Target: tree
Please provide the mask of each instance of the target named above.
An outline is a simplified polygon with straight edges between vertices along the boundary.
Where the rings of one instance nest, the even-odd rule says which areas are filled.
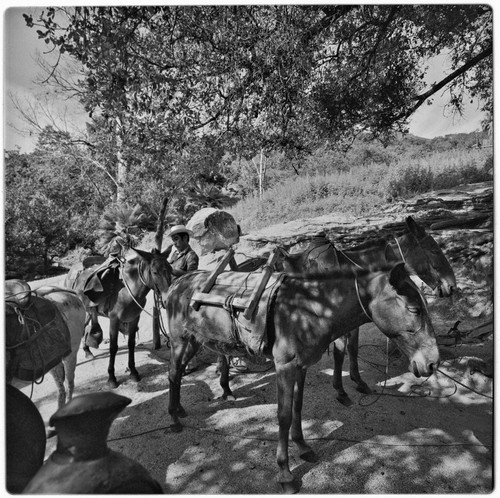
[[[357,134],[367,131],[380,138],[388,137],[395,131],[406,131],[408,117],[438,91],[448,88],[451,106],[461,113],[465,90],[482,99],[485,110],[492,110],[492,10],[484,5],[236,5],[232,6],[81,7],[70,9],[49,8],[37,19],[26,16],[27,25],[39,28],[37,33],[49,46],[78,60],[85,67],[85,77],[79,81],[77,92],[90,116],[97,119],[100,128],[113,144],[118,200],[123,199],[131,170],[143,163],[154,169],[174,152],[182,155],[197,138],[207,135],[251,159],[259,150],[285,149],[312,150],[320,140],[329,139],[331,144],[348,145]],[[426,59],[447,51],[451,61],[451,74],[425,89]]]

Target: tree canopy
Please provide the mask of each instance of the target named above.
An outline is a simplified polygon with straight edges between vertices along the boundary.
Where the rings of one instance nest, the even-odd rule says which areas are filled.
[[[90,116],[98,113],[112,121],[120,120],[127,129],[127,138],[149,151],[181,147],[197,132],[223,134],[237,139],[250,134],[266,144],[303,146],[312,137],[329,135],[338,138],[363,130],[378,134],[404,129],[410,115],[444,85],[448,85],[451,105],[461,110],[464,89],[483,100],[485,110],[491,110],[492,48],[492,10],[486,5],[238,5],[234,6],[79,7],[72,9],[46,9],[37,21],[26,15],[28,25],[39,27],[38,33],[49,45],[78,59],[87,68],[80,95]],[[442,52],[448,52],[452,64],[450,77],[424,88],[425,60]]]

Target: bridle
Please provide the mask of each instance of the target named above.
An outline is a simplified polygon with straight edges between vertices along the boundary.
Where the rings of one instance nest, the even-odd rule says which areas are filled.
[[[156,299],[156,297],[161,297],[161,292],[156,282],[150,283],[146,281],[144,273],[144,264],[142,260],[139,260],[138,271],[139,278],[142,284],[153,291],[155,295],[155,303],[160,302],[162,307],[165,308],[164,304],[161,299]],[[121,278],[130,296],[140,309],[153,318],[153,315],[144,308],[144,306],[140,304],[134,295],[125,277],[125,272],[124,270],[125,262],[120,260],[120,268]],[[169,287],[171,283],[170,275],[167,275],[167,280]]]
[[[370,322],[373,322],[373,319],[368,312],[365,306],[363,305],[359,289],[358,276],[356,273],[354,283],[355,285],[356,293],[358,301],[363,312]],[[423,303],[424,308],[427,315],[428,315],[428,309],[426,301],[423,294],[417,286],[410,280],[412,286],[418,293]],[[417,330],[413,331],[406,330],[405,332],[409,334],[414,335],[420,332],[424,326],[424,318],[422,315],[421,320],[421,325]]]
[[[421,280],[433,290],[441,287],[440,282],[439,273],[435,269],[426,254],[426,258],[429,264],[431,271],[430,278],[434,280],[430,283],[428,278],[423,278],[416,274]],[[395,237],[394,240],[397,246],[401,256],[402,261],[406,264],[406,259],[399,241],[397,237]],[[428,234],[419,240],[414,234],[410,234],[413,238],[421,249],[421,242],[430,237],[432,237]]]

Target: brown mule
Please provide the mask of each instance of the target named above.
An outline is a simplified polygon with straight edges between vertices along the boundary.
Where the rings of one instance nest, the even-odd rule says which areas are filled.
[[[303,392],[307,368],[319,361],[330,342],[365,323],[373,321],[386,336],[393,340],[409,359],[411,371],[417,376],[430,376],[439,365],[439,353],[432,325],[428,315],[425,301],[401,263],[390,270],[380,271],[365,271],[355,274],[351,271],[315,276],[285,277],[267,313],[267,335],[260,350],[253,349],[253,355],[273,358],[276,370],[277,386],[279,437],[277,456],[280,482],[285,492],[297,492],[300,487],[290,472],[288,457],[288,437],[290,432],[302,458],[308,461],[316,461],[315,453],[304,440],[301,423]],[[246,338],[234,336],[234,319],[238,320],[240,312],[219,306],[203,305],[197,311],[189,304],[193,295],[209,277],[210,273],[198,271],[181,277],[172,286],[165,302],[169,324],[171,346],[171,356],[169,378],[169,411],[172,421],[171,430],[177,432],[183,430],[180,420],[186,413],[180,402],[182,371],[202,344],[223,356],[241,348],[241,343],[248,348],[255,348]],[[232,394],[228,384],[227,362],[221,361],[221,385],[226,396]],[[223,272],[218,280],[231,279],[235,272]]]
[[[405,262],[409,273],[418,277],[440,296],[445,297],[451,296],[457,287],[455,275],[446,257],[433,237],[426,232],[424,228],[410,216],[405,219],[408,232],[391,240],[379,239],[342,251],[335,248],[333,244],[324,236],[319,236],[312,239],[308,248],[302,252],[292,254],[282,249],[277,269],[291,273],[303,274],[326,272],[343,267],[352,268],[368,268],[373,265],[378,266],[399,262]],[[361,377],[359,370],[358,358],[359,328],[355,328],[347,334],[335,340],[333,349],[334,363],[333,386],[337,394],[337,400],[348,407],[353,403],[344,389],[342,381],[342,368],[346,350],[349,355],[350,378],[356,383],[356,389],[363,393],[371,393],[371,389]],[[263,258],[255,258],[239,264],[238,271],[246,271],[247,268],[261,266],[267,261]]]
[[[119,385],[115,375],[115,359],[118,349],[118,332],[128,334],[128,365],[131,379],[136,382],[140,381],[140,376],[135,366],[135,347],[136,335],[140,314],[146,302],[148,291],[153,290],[159,299],[164,300],[171,282],[172,269],[167,260],[167,254],[155,250],[148,252],[136,249],[131,249],[134,257],[120,262],[120,266],[117,271],[109,273],[108,279],[101,291],[97,291],[88,284],[89,280],[95,279],[95,272],[99,267],[92,267],[78,272],[72,271],[67,275],[66,286],[75,290],[84,304],[91,321],[93,330],[100,329],[97,315],[109,318],[109,333],[110,337],[109,348],[110,354],[108,370],[108,385],[114,389]]]

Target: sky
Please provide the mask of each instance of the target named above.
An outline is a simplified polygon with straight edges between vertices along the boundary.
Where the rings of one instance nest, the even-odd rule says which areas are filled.
[[[35,29],[26,27],[22,14],[35,9],[33,7],[3,9],[2,36],[4,69],[3,88],[4,108],[3,131],[4,149],[11,150],[20,147],[21,152],[30,152],[34,146],[34,137],[20,135],[10,125],[20,128],[26,128],[12,104],[8,95],[12,92],[22,99],[40,99],[42,89],[33,82],[40,76],[40,70],[35,61],[36,53],[46,50],[44,42],[38,40]],[[442,94],[437,94],[434,98],[434,103],[429,106],[424,103],[411,118],[410,133],[423,138],[432,138],[454,133],[470,132],[480,129],[480,123],[483,116],[478,110],[478,102],[469,103],[462,118],[446,115],[444,107],[445,99]],[[61,101],[56,112],[64,115],[69,128],[73,123],[76,128],[83,123],[82,113],[76,111],[77,106]],[[432,70],[429,74],[429,81],[440,81],[446,64],[445,60],[439,59],[433,66]]]

